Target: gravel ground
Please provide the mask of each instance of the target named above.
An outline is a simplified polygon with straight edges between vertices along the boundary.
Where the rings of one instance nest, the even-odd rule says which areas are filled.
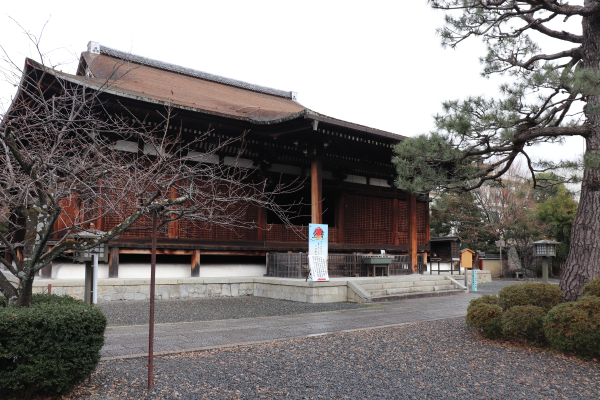
[[[369,307],[369,305],[350,303],[336,303],[314,304],[247,296],[230,298],[212,298],[181,300],[155,300],[155,323],[189,322],[276,316],[342,310]],[[118,301],[99,304],[106,317],[109,325],[135,325],[148,324],[149,314],[149,301]]]
[[[439,399],[456,398],[481,399],[600,399],[600,365],[596,362],[586,362],[547,350],[529,349],[517,344],[489,341],[468,330],[462,317],[444,320],[416,323],[397,327],[349,332],[256,345],[155,358],[155,383],[153,393],[147,393],[147,359],[133,359],[101,362],[90,384],[81,385],[70,398],[103,399],[251,399],[258,398],[279,399],[283,398],[388,399]]]
[[[213,298],[174,300],[156,300],[155,305],[155,323],[164,323],[187,322],[276,316],[331,311],[369,307],[369,305],[350,303],[336,303],[312,304],[248,296],[231,298]],[[149,301],[113,301],[99,304],[106,316],[109,325],[139,325],[148,323]],[[525,282],[523,280],[503,279],[496,279],[492,282],[479,284],[477,294],[497,294],[499,290],[508,285]],[[558,280],[551,280],[551,283],[558,283]]]

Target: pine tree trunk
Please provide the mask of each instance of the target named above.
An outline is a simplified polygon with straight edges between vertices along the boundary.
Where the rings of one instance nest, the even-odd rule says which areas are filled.
[[[560,285],[566,300],[572,301],[580,297],[584,284],[600,277],[600,166],[585,168],[579,206],[572,228],[570,248]],[[583,53],[582,63],[585,68],[592,69],[596,74],[600,74],[600,20],[592,17],[584,17],[582,23],[584,40],[582,49]],[[588,105],[586,109],[586,116],[588,121],[594,128],[595,133],[586,139],[586,153],[593,152],[600,150],[600,97],[594,94],[593,96],[588,96]],[[586,0],[584,4],[589,5],[596,2],[591,0]]]

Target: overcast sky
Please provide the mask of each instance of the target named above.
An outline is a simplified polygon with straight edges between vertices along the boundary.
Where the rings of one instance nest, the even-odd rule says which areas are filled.
[[[269,87],[298,92],[300,104],[332,117],[408,136],[429,132],[433,127],[433,115],[439,112],[441,101],[482,94],[493,97],[502,78],[489,80],[480,77],[481,66],[477,58],[485,53],[483,45],[475,39],[465,43],[456,50],[442,48],[435,30],[443,24],[443,13],[431,10],[425,1],[247,1],[176,1],[162,2],[104,1],[100,2],[56,1],[4,2],[0,19],[0,43],[11,57],[21,65],[26,56],[33,56],[25,34],[9,17],[13,18],[27,30],[38,35],[47,20],[41,46],[53,62],[64,62],[60,69],[74,73],[79,54],[86,49],[88,41],[97,41],[103,45],[139,55]],[[564,146],[548,145],[534,149],[533,155],[557,158],[573,158],[583,152],[583,138],[570,138]],[[6,102],[16,90],[12,85],[0,84],[0,97]]]

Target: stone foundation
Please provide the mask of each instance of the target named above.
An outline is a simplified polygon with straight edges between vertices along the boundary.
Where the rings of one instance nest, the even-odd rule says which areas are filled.
[[[429,276],[405,275],[404,276],[373,278],[333,278],[328,282],[307,282],[302,279],[291,279],[260,277],[220,278],[156,278],[155,300],[252,296],[311,303],[360,302],[370,302],[372,296],[367,291],[367,287],[377,283],[387,287],[397,288],[405,286],[415,286],[412,291],[423,291],[432,290]],[[132,300],[150,300],[150,279],[124,279],[114,278],[112,279],[98,279],[98,302]],[[84,291],[83,280],[49,280],[35,279],[33,287],[34,293],[46,292],[48,284],[52,284],[52,293],[60,295],[66,294],[78,299],[83,299]],[[445,276],[435,277],[435,284],[451,285]],[[492,281],[488,274],[479,273],[479,282]]]
[[[251,296],[315,303],[347,302],[347,286],[346,281],[318,282],[307,282],[300,280],[282,280],[270,278],[196,278],[174,279],[156,279],[155,300]],[[150,300],[150,279],[98,279],[98,302],[130,300]],[[47,291],[47,285],[52,284],[52,294],[62,295],[66,294],[78,299],[83,299],[84,291],[83,281],[78,280],[35,280],[33,290],[35,294]]]

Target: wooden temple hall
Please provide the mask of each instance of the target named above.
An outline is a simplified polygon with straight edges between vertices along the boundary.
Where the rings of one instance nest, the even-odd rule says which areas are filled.
[[[130,54],[90,42],[87,51],[82,54],[76,76],[52,70],[57,77],[84,84],[106,78],[116,67],[129,69],[125,79],[116,81],[105,93],[108,109],[118,114],[120,106],[140,115],[158,115],[168,102],[176,113],[173,129],[183,128],[183,137],[191,138],[197,132],[213,132],[197,151],[201,152],[221,138],[238,137],[246,131],[244,150],[238,165],[255,169],[266,178],[291,182],[300,178],[303,186],[298,192],[283,196],[281,205],[302,199],[312,207],[301,211],[306,216],[292,219],[304,236],[284,225],[276,215],[261,209],[249,209],[247,218],[257,221],[261,229],[244,229],[237,232],[218,227],[199,229],[183,221],[173,225],[158,240],[158,268],[164,271],[157,276],[169,277],[171,268],[173,277],[198,276],[261,276],[268,273],[267,255],[275,253],[306,253],[308,249],[308,223],[323,223],[329,226],[329,256],[385,253],[403,256],[404,270],[393,269],[394,273],[417,273],[417,255],[429,252],[429,201],[393,188],[395,169],[391,161],[394,146],[403,136],[351,123],[322,115],[303,106],[298,102],[296,93],[264,87]],[[108,262],[100,276],[125,278],[142,277],[131,265],[149,264],[151,239],[149,231],[127,232],[108,244]],[[235,143],[218,151],[214,162],[231,163],[241,149]],[[365,272],[358,267],[343,266],[330,274],[354,276]],[[97,223],[97,229],[107,230],[120,222],[107,217]],[[116,149],[129,152],[137,146],[119,142]],[[46,269],[41,274],[50,277],[68,277]],[[29,68],[40,68],[35,62],[28,60]]]

